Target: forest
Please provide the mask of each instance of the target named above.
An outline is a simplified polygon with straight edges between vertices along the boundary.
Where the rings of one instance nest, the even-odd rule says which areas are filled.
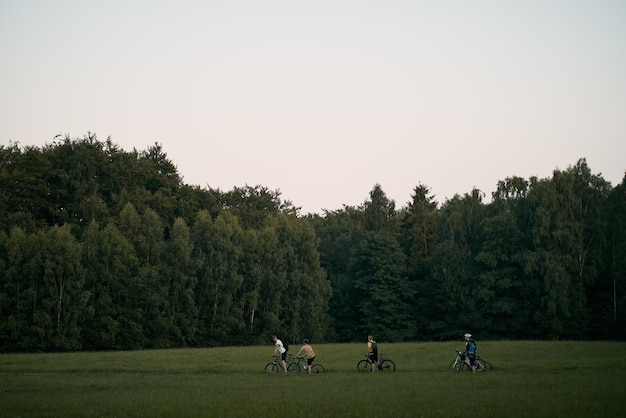
[[[229,191],[187,184],[159,143],[142,150],[124,151],[109,138],[103,142],[91,133],[79,138],[61,137],[43,146],[0,145],[0,352],[106,350],[270,344],[273,333],[292,343],[306,337],[316,342],[363,342],[370,333],[382,342],[459,340],[467,330],[482,340],[623,340],[626,333],[626,177],[615,187],[592,171],[583,157],[565,170],[554,169],[551,178],[504,178],[488,200],[483,192],[475,189],[438,203],[424,184],[416,185],[406,206],[398,207],[376,183],[361,205],[307,215],[279,192],[260,185],[233,186]]]

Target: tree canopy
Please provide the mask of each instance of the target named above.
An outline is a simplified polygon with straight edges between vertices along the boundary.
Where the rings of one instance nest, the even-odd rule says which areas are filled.
[[[588,167],[584,157],[565,170],[555,170],[549,179],[511,177],[500,181],[488,204],[479,189],[437,203],[426,185],[418,184],[405,207],[398,208],[377,183],[362,204],[305,216],[289,201],[282,201],[281,193],[259,186],[238,186],[229,191],[186,185],[159,143],[143,151],[123,151],[111,141],[90,134],[76,139],[65,137],[43,147],[0,146],[0,351],[104,350],[258,344],[268,343],[273,333],[292,343],[306,337],[314,341],[363,341],[371,333],[380,341],[454,340],[468,330],[482,339],[624,339],[626,303],[626,178],[615,188]]]

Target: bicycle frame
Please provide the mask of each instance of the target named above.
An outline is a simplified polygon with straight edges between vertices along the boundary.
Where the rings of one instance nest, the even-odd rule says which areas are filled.
[[[395,372],[396,368],[395,363],[391,359],[391,357],[385,358],[383,353],[379,354],[377,368],[379,372],[385,371]],[[364,359],[357,362],[357,371],[362,372],[371,371],[371,366],[373,362],[370,357],[371,356],[366,355]]]
[[[277,355],[275,354],[274,353],[272,362],[266,364],[265,369],[265,373],[270,375],[279,373],[280,372],[284,373],[285,371],[283,368],[282,363],[282,359],[281,355]],[[289,360],[291,359],[291,354],[289,354]],[[288,361],[287,361],[288,364],[290,362]]]
[[[455,359],[450,363],[450,369],[454,371],[459,371],[463,370],[467,367],[468,370],[472,370],[471,369],[469,362],[465,354],[457,349],[457,355]],[[487,360],[482,359],[476,354],[475,360],[476,372],[488,371],[493,368]]]
[[[303,370],[308,371],[308,364],[303,361],[297,361],[295,364],[300,368]]]
[[[450,369],[453,370],[459,370],[464,362],[465,362],[465,358],[464,354],[460,351],[459,350],[455,350],[457,353],[456,357],[450,364]]]
[[[301,370],[308,373],[308,363],[305,358],[301,356],[297,356],[295,361],[289,363],[288,368],[288,372],[295,373],[299,373]],[[317,374],[322,373],[325,371],[322,365],[314,362],[311,366],[311,374]]]

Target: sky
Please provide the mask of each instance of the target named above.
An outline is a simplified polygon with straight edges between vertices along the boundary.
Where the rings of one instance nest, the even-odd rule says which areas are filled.
[[[616,186],[622,182],[626,169],[626,2],[622,0],[432,1],[410,0],[290,0],[172,1],[0,0],[0,145],[40,146],[52,143],[57,134],[79,139],[91,132],[103,141],[108,137],[124,151],[144,150],[158,142],[187,184],[226,190],[247,185],[277,190],[305,214],[361,205],[377,183],[398,208],[407,206],[417,185],[427,186],[437,203],[479,188],[488,201],[498,182],[512,176],[547,178],[585,158],[591,171]]]

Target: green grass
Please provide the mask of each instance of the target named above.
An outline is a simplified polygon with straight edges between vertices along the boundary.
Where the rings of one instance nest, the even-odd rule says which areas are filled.
[[[397,365],[397,372],[392,374],[356,373],[356,363],[364,356],[365,344],[338,344],[314,345],[318,361],[327,369],[324,375],[288,375],[268,376],[263,373],[264,365],[271,360],[272,346],[84,353],[42,354],[0,354],[0,417],[197,417],[264,417],[269,416],[406,417],[570,417],[623,416],[626,411],[626,367],[622,359],[626,349],[626,343],[610,342],[479,342],[479,354],[493,363],[494,371],[487,373],[453,373],[447,368],[455,355],[455,348],[462,348],[462,342],[380,344],[380,351],[392,356]]]

